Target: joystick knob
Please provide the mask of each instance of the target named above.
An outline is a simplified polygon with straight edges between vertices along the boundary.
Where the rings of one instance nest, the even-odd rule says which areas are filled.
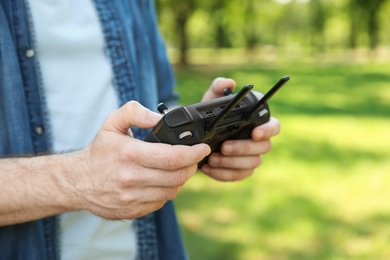
[[[232,90],[231,90],[227,88],[226,89],[225,88],[223,92],[224,96],[232,95],[231,94],[233,93]]]
[[[158,111],[162,114],[166,115],[168,113],[168,109],[166,105],[163,103],[159,103],[157,107]]]

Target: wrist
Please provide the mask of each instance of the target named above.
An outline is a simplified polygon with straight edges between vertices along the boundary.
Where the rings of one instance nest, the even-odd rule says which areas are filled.
[[[53,172],[51,176],[57,189],[56,198],[56,204],[60,206],[61,210],[64,212],[72,211],[81,210],[85,209],[84,202],[81,190],[81,186],[83,185],[82,178],[83,174],[87,171],[86,159],[82,151],[80,151],[61,155],[57,164],[60,168],[58,172]]]
[[[46,217],[69,211],[81,209],[80,199],[74,191],[75,189],[68,180],[75,179],[83,166],[83,164],[78,153],[72,153],[70,154],[63,154],[39,156],[24,158],[9,158],[0,160],[0,183],[2,183],[2,188],[0,191],[0,226],[21,223]]]

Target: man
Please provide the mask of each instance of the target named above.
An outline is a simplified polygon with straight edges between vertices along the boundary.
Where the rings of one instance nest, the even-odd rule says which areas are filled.
[[[148,143],[143,141],[147,133],[161,119],[160,115],[152,111],[158,102],[164,102],[169,106],[177,105],[177,97],[173,91],[174,81],[163,43],[157,29],[153,3],[147,0],[128,1],[78,0],[49,1],[45,0],[24,1],[20,0],[13,1],[1,0],[0,5],[0,152],[0,259],[186,259],[171,201],[185,183],[197,171],[197,163],[211,152],[206,144],[187,146]],[[221,153],[211,155],[208,163],[200,170],[205,174],[220,181],[235,181],[248,177],[261,162],[261,154],[270,151],[269,138],[279,133],[279,123],[273,117],[270,122],[254,129],[250,140],[226,141],[222,146]],[[216,78],[202,99],[208,100],[221,96],[225,88],[235,89],[235,83],[232,79]],[[109,222],[104,219],[127,221]]]

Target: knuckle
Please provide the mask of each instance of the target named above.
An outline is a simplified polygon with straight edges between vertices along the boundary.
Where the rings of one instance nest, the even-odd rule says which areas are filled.
[[[256,171],[253,169],[249,170],[248,170],[245,176],[245,178],[250,176]]]
[[[280,134],[281,130],[281,126],[279,122],[279,120],[277,126],[275,133],[274,134],[275,136]]]
[[[137,199],[134,195],[130,195],[126,193],[121,193],[119,196],[119,202],[120,206],[125,207],[127,207],[134,203]]]
[[[187,171],[184,169],[180,169],[182,170],[179,170],[176,176],[176,179],[175,186],[182,186],[186,183],[188,174],[187,175]]]
[[[127,214],[127,218],[125,219],[132,219],[141,217],[147,214],[149,212],[145,212],[145,210],[141,208],[137,207],[133,209]]]
[[[132,155],[132,150],[127,147],[128,146],[121,145],[121,146],[117,148],[117,154],[119,162],[125,162],[129,161],[129,157],[130,159]]]
[[[144,113],[143,107],[141,104],[136,101],[132,100],[133,101],[128,101],[123,107],[125,111],[126,114],[130,116],[130,119],[134,117],[141,116],[139,115],[143,116],[143,111]],[[130,122],[132,121],[131,119]]]
[[[165,201],[172,200],[176,197],[179,191],[179,188],[177,187],[171,187],[173,188],[168,188],[168,190],[165,194],[165,198],[164,196]]]
[[[249,169],[247,170],[235,171],[232,177],[232,181],[239,181],[244,179],[248,177],[254,173],[254,169]]]
[[[210,176],[211,176],[215,179],[222,181],[228,181],[227,176],[221,168],[213,168],[210,174]]]
[[[222,77],[217,77],[213,80],[212,85],[213,86],[214,85],[218,86],[220,83],[222,81],[226,78]]]
[[[279,134],[281,130],[281,126],[280,121],[276,118],[272,118],[272,119],[274,122],[274,128],[273,135],[275,136]]]
[[[223,163],[224,159],[224,157],[217,153],[215,153],[211,155],[208,159],[208,163],[212,166],[217,167]]]
[[[216,164],[212,166],[217,167],[229,167],[236,168],[238,163],[236,159],[229,156],[220,156],[220,157]]]
[[[232,178],[232,181],[238,181],[242,179],[243,177],[242,178],[244,170],[236,170],[236,172],[235,170]]]
[[[165,205],[166,201],[161,201],[163,202],[157,202],[154,209],[152,210],[155,211],[157,210],[160,209]]]
[[[172,152],[168,154],[167,166],[169,170],[173,170],[178,169],[181,161],[181,158],[179,154]]]
[[[106,117],[106,121],[112,122],[114,120],[115,116],[114,117],[114,112],[111,113]]]
[[[122,188],[127,188],[131,185],[134,185],[138,183],[138,181],[133,174],[130,173],[126,171],[122,171],[120,174],[119,181],[119,186]]]
[[[245,154],[248,151],[250,151],[251,146],[249,142],[240,142],[236,147],[235,153],[239,155]]]
[[[131,212],[132,213],[123,214],[123,216],[117,219],[113,219],[116,220],[124,220],[122,219],[127,220],[132,220],[137,217],[139,216],[137,215],[135,215],[135,214]]]
[[[132,101],[128,101],[124,106],[124,110],[125,109],[127,113],[131,114],[135,113],[134,112],[137,108],[139,104],[137,101],[131,100]]]
[[[260,166],[262,162],[262,157],[260,156],[256,156],[253,160],[252,164],[252,168],[256,168]]]
[[[270,152],[272,145],[272,144],[271,140],[268,140],[264,142],[264,152],[266,153]]]
[[[112,220],[123,220],[123,219],[130,220],[134,218],[135,217],[134,214],[134,210],[121,209],[117,214],[116,213],[115,219],[112,218]]]

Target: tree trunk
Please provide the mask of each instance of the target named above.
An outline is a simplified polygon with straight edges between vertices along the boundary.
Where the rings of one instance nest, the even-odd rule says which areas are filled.
[[[186,30],[187,18],[183,18],[185,19],[178,19],[177,21],[179,40],[179,46],[180,56],[179,61],[181,65],[187,65],[188,63],[187,57],[188,45],[188,39]]]
[[[358,27],[358,25],[356,19],[356,15],[355,17],[352,13],[351,18],[349,41],[349,46],[351,49],[355,49],[357,46]]]

